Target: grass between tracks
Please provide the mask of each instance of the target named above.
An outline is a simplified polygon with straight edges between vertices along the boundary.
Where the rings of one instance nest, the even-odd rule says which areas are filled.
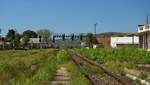
[[[64,51],[62,51],[62,53],[58,55],[59,57],[60,59],[60,57],[63,58],[63,64],[57,66],[59,67],[57,68],[62,67],[66,68],[70,75],[71,76],[70,85],[90,85],[90,83],[84,76],[84,74],[83,76],[80,69],[71,59],[70,57],[69,59],[69,55]]]
[[[82,76],[81,70],[80,70],[78,66],[77,68],[77,66],[73,61],[69,61],[64,64],[60,66],[62,66],[66,68],[67,68],[67,69],[70,74],[71,78],[70,85],[90,85],[90,83],[84,76],[83,74]]]

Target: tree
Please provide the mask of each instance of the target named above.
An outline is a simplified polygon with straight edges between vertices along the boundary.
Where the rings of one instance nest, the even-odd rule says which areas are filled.
[[[21,45],[21,46],[25,47],[27,44],[29,40],[29,37],[27,36],[23,36],[20,41]]]
[[[23,32],[23,36],[27,36],[29,38],[37,38],[37,36],[36,32],[35,32],[31,30],[27,30]]]
[[[16,32],[14,42],[15,43],[15,47],[19,47],[20,46],[20,42],[21,36],[18,32],[17,34]]]
[[[96,38],[92,33],[88,33],[86,37],[86,42],[89,47],[92,47],[93,44],[96,44]]]
[[[37,34],[39,38],[41,35],[41,39],[42,37],[44,41],[47,42],[49,38],[52,34],[52,32],[50,30],[46,29],[41,29],[37,31]]]
[[[8,31],[8,32],[6,36],[5,41],[8,41],[10,43],[9,48],[11,48],[14,47],[12,48],[19,47],[20,43],[21,35],[14,30],[15,29],[11,29],[9,30]]]
[[[6,36],[6,40],[10,42],[14,40],[15,36],[15,30],[14,29],[10,29],[9,31],[8,29],[8,32]]]
[[[15,35],[16,31],[14,29],[10,29],[9,31],[8,29],[8,32],[6,36],[6,42],[7,40],[10,44],[9,43],[8,48],[12,48],[15,47],[15,41],[14,43]]]

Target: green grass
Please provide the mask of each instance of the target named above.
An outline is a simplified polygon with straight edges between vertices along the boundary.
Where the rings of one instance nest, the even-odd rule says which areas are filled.
[[[69,74],[71,77],[70,85],[90,85],[90,83],[84,76],[81,72],[80,68],[71,60],[72,59],[68,57],[70,56],[65,52],[67,51],[62,50],[62,52],[61,50],[59,54],[58,52],[58,56],[59,60],[63,62],[64,63],[59,64],[57,68],[62,67],[66,68],[69,73]]]
[[[3,85],[34,85],[34,84],[36,85],[36,82],[44,80],[45,76],[49,74],[49,75],[53,72],[49,73],[48,72],[48,68],[50,68],[50,65],[47,63],[44,62],[46,61],[53,57],[54,55],[50,53],[54,52],[54,50],[33,50],[31,51],[1,51],[0,54],[0,84]],[[48,77],[49,78],[52,76]]]
[[[69,57],[66,51],[59,49],[59,51],[57,51],[53,49],[43,49],[41,50],[18,51],[0,51],[0,85],[45,85],[47,84],[42,82],[53,80],[54,76],[58,67],[65,67],[69,73],[70,73],[71,77],[70,85],[90,85],[90,83],[84,76],[81,72],[86,72],[91,71],[97,74],[98,77],[103,78],[106,76],[104,75],[100,75],[104,73],[103,72],[93,66],[91,67],[86,68],[86,70],[81,69],[75,64],[73,62]],[[90,59],[94,60],[99,63],[102,64],[112,71],[117,74],[124,75],[124,68],[134,69],[138,70],[137,65],[140,64],[149,64],[150,62],[150,52],[148,51],[138,49],[134,48],[125,48],[105,49],[100,49],[102,48],[96,49],[87,49],[83,48],[81,49],[76,49],[76,51],[80,53],[84,56]],[[146,78],[148,73],[144,73],[139,76],[142,78]]]
[[[59,66],[63,66],[66,67],[69,72],[71,76],[71,85],[89,85],[89,81],[80,73],[79,69],[72,61],[69,57],[66,51],[60,49],[59,51],[56,51],[52,49],[45,49],[47,50],[41,49],[43,50],[38,50],[20,51],[0,51],[0,85],[44,85],[48,84],[43,82],[54,80],[53,79],[54,77],[57,69]]]
[[[40,82],[52,79],[55,72],[58,59],[57,58],[55,54],[56,54],[54,50],[30,50],[28,51],[1,51],[0,54],[0,85],[39,85]]]
[[[120,75],[123,71],[123,70],[125,67],[131,69],[137,69],[137,65],[140,64],[149,64],[150,62],[150,52],[149,52],[145,50],[138,49],[136,48],[130,47],[128,48],[122,48],[106,49],[100,49],[102,48],[94,49],[86,49],[84,48],[80,49],[76,49],[76,51],[78,51],[82,55],[90,59],[97,61],[99,63],[104,65],[110,69],[115,73],[120,73]]]
[[[71,77],[70,85],[90,85],[90,83],[81,72],[81,71],[74,62],[70,61],[66,62],[65,64],[61,65],[61,67],[65,67],[69,73]]]

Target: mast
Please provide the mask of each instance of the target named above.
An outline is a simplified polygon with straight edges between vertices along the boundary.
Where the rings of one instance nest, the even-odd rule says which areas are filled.
[[[150,24],[149,23],[149,17],[147,13],[146,18],[146,25]]]

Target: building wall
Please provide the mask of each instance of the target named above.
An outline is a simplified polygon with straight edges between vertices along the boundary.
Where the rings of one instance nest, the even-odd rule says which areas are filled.
[[[141,32],[150,31],[150,25],[139,25],[138,28],[138,32]]]
[[[146,37],[148,37],[147,41],[148,43],[147,42],[148,46],[148,49],[150,49],[150,34]]]
[[[139,40],[139,48],[147,49],[150,50],[150,35],[147,31],[147,33],[145,33],[139,36],[140,37]]]
[[[110,38],[108,37],[97,37],[96,40],[97,38],[97,42],[100,46],[101,47],[106,48],[110,48]]]
[[[147,25],[138,25],[138,31],[137,35],[139,36],[139,48],[146,49],[150,50],[150,24],[145,24]]]
[[[117,47],[118,44],[119,46],[122,45],[126,46],[124,45],[134,45],[132,44],[138,45],[139,43],[139,37],[135,36],[133,37],[135,38],[131,37],[111,37],[110,41],[112,41],[110,43],[112,44],[110,44],[112,48]]]
[[[139,48],[144,48],[144,37],[143,36],[139,36]]]
[[[30,47],[31,46],[34,48],[47,48],[51,47],[52,43],[51,45],[52,42],[50,40],[46,42],[45,42],[42,37],[41,41],[40,43],[40,38],[30,38],[28,43]]]

